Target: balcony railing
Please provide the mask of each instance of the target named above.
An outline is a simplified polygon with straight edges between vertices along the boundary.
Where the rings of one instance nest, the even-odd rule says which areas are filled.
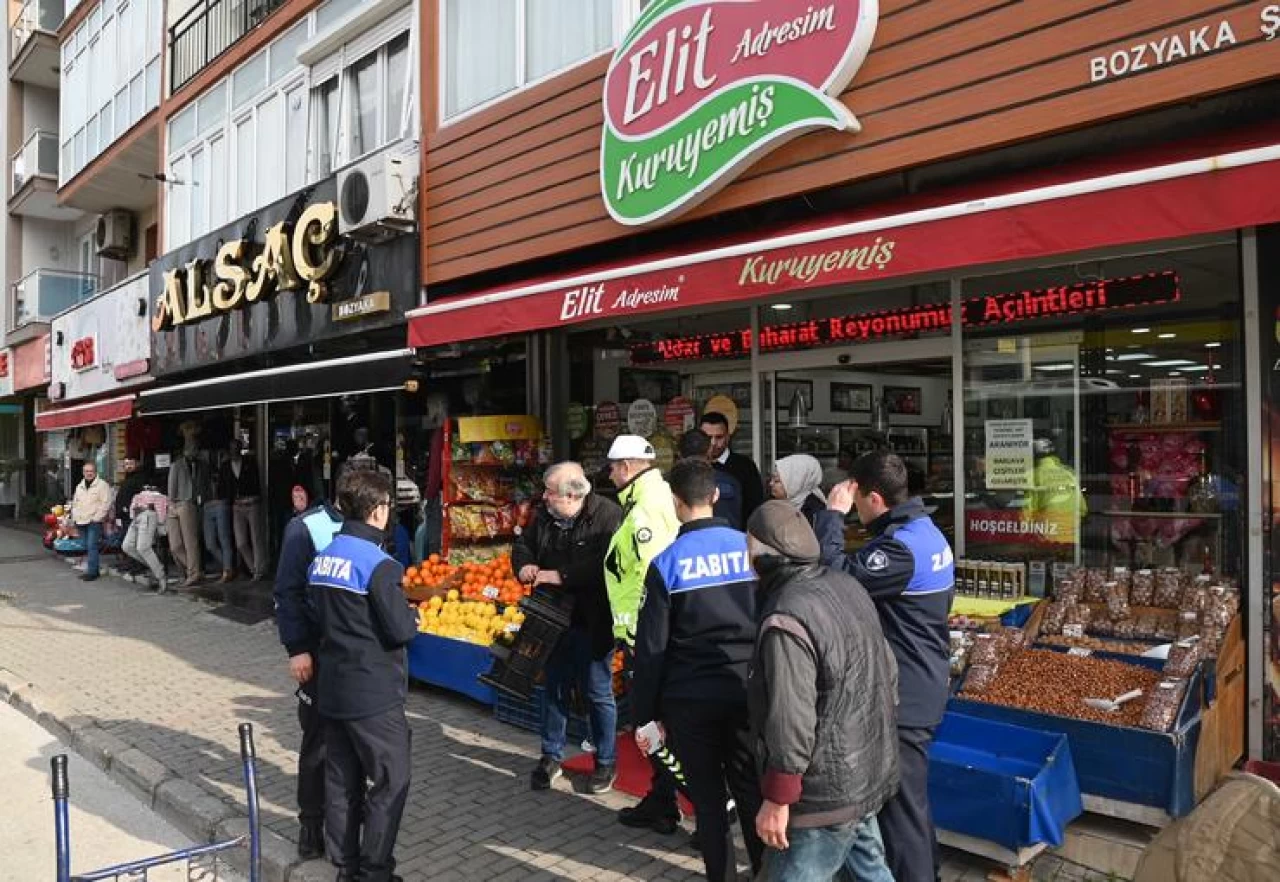
[[[97,287],[97,277],[86,274],[59,270],[37,269],[12,285],[11,332],[33,322],[49,321],[56,315],[93,296]]]
[[[200,0],[169,29],[169,55],[171,63],[170,90],[174,93],[193,78],[206,66],[258,25],[283,4],[285,0]]]
[[[13,196],[20,192],[24,185],[34,177],[43,176],[56,182],[58,178],[59,147],[57,133],[38,130],[30,135],[24,145],[12,158],[12,189],[9,195]]]
[[[11,27],[11,60],[17,58],[25,44],[37,30],[52,34],[56,33],[65,16],[65,0],[28,0],[22,6]]]

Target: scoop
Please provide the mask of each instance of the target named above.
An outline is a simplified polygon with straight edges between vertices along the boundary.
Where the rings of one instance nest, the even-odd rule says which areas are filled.
[[[1139,697],[1143,694],[1143,690],[1135,689],[1113,699],[1085,698],[1084,702],[1091,708],[1104,712],[1113,713],[1119,710],[1123,704]]]

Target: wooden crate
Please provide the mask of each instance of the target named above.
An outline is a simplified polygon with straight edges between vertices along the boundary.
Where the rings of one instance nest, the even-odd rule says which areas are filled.
[[[1245,748],[1246,684],[1245,667],[1246,659],[1241,616],[1237,616],[1225,634],[1211,677],[1206,680],[1212,683],[1212,696],[1202,714],[1202,728],[1195,760],[1195,790],[1197,802],[1203,799],[1243,757]]]

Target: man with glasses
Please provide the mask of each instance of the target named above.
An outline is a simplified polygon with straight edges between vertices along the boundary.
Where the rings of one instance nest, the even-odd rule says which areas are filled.
[[[533,790],[548,790],[561,774],[571,693],[575,684],[589,704],[592,742],[596,746],[595,769],[588,782],[588,791],[599,794],[611,790],[616,770],[615,738],[617,714],[612,687],[614,644],[610,608],[604,580],[604,558],[611,539],[623,517],[618,505],[591,492],[591,484],[578,462],[564,462],[551,466],[544,475],[543,505],[512,547],[512,565],[521,581],[530,585],[555,586],[573,599],[570,626],[561,637],[544,668],[546,697],[542,707],[542,757],[530,776]]]
[[[410,784],[410,731],[406,717],[407,665],[405,648],[417,634],[417,617],[401,590],[402,566],[381,549],[392,507],[393,482],[389,476],[373,470],[348,471],[338,481],[338,506],[346,519],[338,535],[315,558],[309,570],[309,584],[318,624],[318,709],[325,722],[326,778],[325,839],[330,860],[339,867],[338,881],[396,882],[394,848]]]

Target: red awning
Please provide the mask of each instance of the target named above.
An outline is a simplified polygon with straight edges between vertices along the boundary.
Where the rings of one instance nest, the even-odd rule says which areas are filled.
[[[108,423],[126,420],[132,417],[135,396],[131,394],[111,399],[63,407],[53,407],[37,412],[35,419],[36,430],[43,432],[76,428],[99,423]]]
[[[1280,124],[1142,153],[1028,175],[1015,181],[951,190],[945,197],[908,198],[821,226],[777,231],[770,235],[719,243],[703,250],[670,254],[438,301],[409,312],[409,346],[424,347],[603,320],[621,321],[658,312],[768,297],[840,284],[872,283],[910,275],[1058,255],[1104,247],[1191,236],[1280,221]]]

